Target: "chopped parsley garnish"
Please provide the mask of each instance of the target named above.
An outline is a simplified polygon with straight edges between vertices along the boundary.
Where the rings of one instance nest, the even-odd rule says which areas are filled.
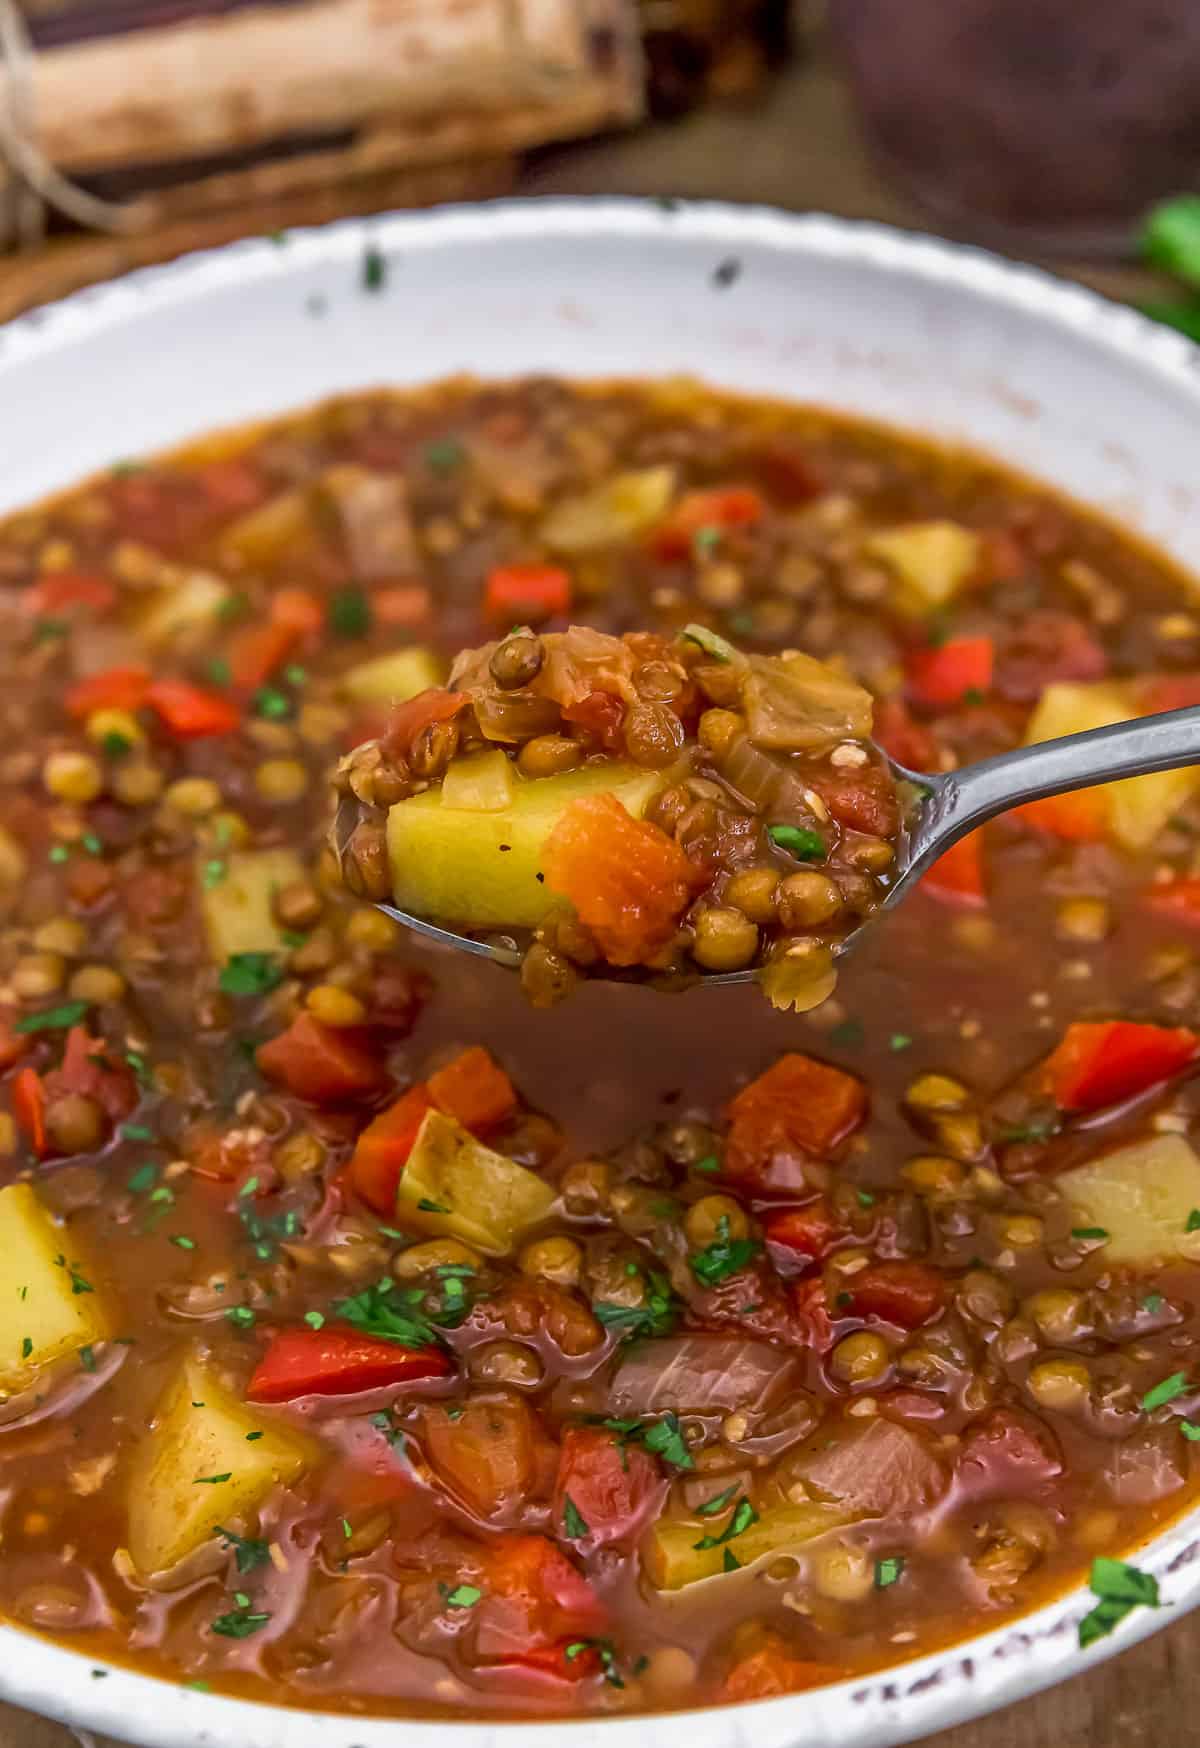
[[[222,968],[219,977],[219,988],[224,993],[235,996],[262,995],[275,989],[283,980],[284,971],[275,954],[261,951],[252,951],[232,955]]]
[[[36,1013],[23,1016],[13,1023],[12,1030],[20,1035],[46,1030],[66,1029],[78,1024],[87,1013],[89,1004],[85,1001],[75,1001]]]
[[[328,619],[331,630],[337,635],[350,639],[365,637],[371,629],[372,615],[369,599],[361,586],[349,585],[334,591],[329,600]]]
[[[860,1206],[864,1208],[868,1208],[874,1205],[876,1201],[876,1197],[874,1193],[864,1188],[859,1187],[856,1191],[856,1198]]]
[[[241,1574],[247,1574],[270,1563],[270,1553],[268,1541],[259,1539],[244,1538],[221,1526],[216,1526],[213,1533],[222,1538],[224,1548],[235,1553],[237,1571]]]
[[[676,1468],[683,1470],[694,1468],[694,1461],[684,1438],[677,1415],[669,1410],[658,1420],[644,1421],[637,1417],[623,1419],[610,1417],[590,1417],[594,1423],[616,1433],[624,1458],[624,1447],[633,1443],[638,1443]]]
[[[133,1194],[143,1194],[154,1187],[157,1177],[157,1168],[154,1164],[148,1163],[138,1168],[131,1176],[128,1181],[127,1187]]]
[[[1162,1309],[1165,1303],[1164,1295],[1153,1292],[1146,1295],[1141,1302],[1143,1308],[1152,1315],[1158,1314]]]
[[[318,1331],[324,1327],[326,1321],[323,1314],[315,1310],[311,1310],[305,1314],[303,1321],[311,1328]]]
[[[880,1559],[876,1562],[874,1579],[876,1588],[881,1589],[888,1588],[899,1580],[903,1572],[905,1563],[903,1558],[897,1556]]]
[[[77,1265],[68,1263],[64,1255],[60,1254],[55,1260],[55,1265],[66,1269],[70,1277],[72,1294],[76,1296],[94,1293],[94,1288],[79,1271]]]
[[[1003,1142],[1038,1142],[1048,1140],[1055,1132],[1055,1124],[1049,1120],[1035,1121],[1022,1124],[1004,1125],[998,1132],[998,1139]]]
[[[691,1257],[691,1268],[697,1279],[705,1286],[712,1287],[746,1267],[763,1248],[761,1241],[747,1238],[731,1239],[728,1216],[722,1214],[717,1223],[717,1238],[704,1249]]]
[[[154,1141],[154,1133],[150,1128],[144,1125],[133,1123],[123,1123],[120,1127],[120,1134],[123,1139],[136,1141],[149,1142]]]
[[[698,1514],[705,1517],[718,1515],[728,1507],[739,1491],[739,1483],[735,1482],[721,1492],[700,1504],[696,1509]]]
[[[721,1169],[720,1160],[714,1155],[708,1155],[695,1163],[693,1169],[698,1172],[708,1174],[719,1173]]]
[[[232,1477],[232,1472],[228,1471],[212,1475],[195,1478],[193,1485],[219,1485],[229,1481]]]
[[[483,1594],[481,1589],[473,1585],[464,1583],[451,1588],[443,1584],[439,1584],[439,1590],[448,1608],[461,1610],[473,1608],[481,1599]]]
[[[116,758],[122,756],[131,749],[132,743],[128,737],[116,731],[109,731],[104,734],[101,741],[102,750],[107,758]]]
[[[865,1028],[862,1021],[856,1017],[849,1017],[831,1029],[828,1035],[831,1042],[840,1047],[857,1047],[865,1041]]]
[[[1200,1209],[1193,1208],[1189,1213],[1184,1230],[1189,1233],[1200,1229]]]
[[[677,1316],[677,1305],[667,1276],[652,1268],[645,1276],[646,1293],[642,1305],[626,1306],[604,1301],[594,1303],[591,1310],[602,1324],[628,1337],[669,1335],[674,1328]]]
[[[455,471],[465,459],[466,451],[461,441],[457,437],[450,436],[427,443],[423,452],[426,465],[435,474],[444,475]]]
[[[385,287],[388,275],[388,265],[385,257],[376,244],[370,243],[365,247],[362,263],[362,285],[364,290],[370,293],[378,293]]]
[[[1186,1439],[1190,1442],[1200,1441],[1200,1425],[1186,1419],[1180,1422],[1180,1429]]]
[[[333,1315],[364,1333],[411,1347],[425,1347],[435,1344],[436,1334],[433,1325],[416,1308],[424,1295],[419,1288],[398,1290],[394,1282],[386,1277],[354,1296],[335,1303],[331,1308]]]
[[[822,835],[813,829],[784,825],[770,825],[766,833],[774,845],[800,860],[811,861],[823,860],[827,852],[826,842]]]
[[[898,1053],[907,1049],[913,1044],[913,1038],[909,1035],[897,1032],[892,1034],[889,1040],[889,1047],[891,1051]]]
[[[725,1529],[719,1535],[706,1535],[693,1545],[695,1550],[702,1551],[721,1546],[740,1535],[758,1521],[758,1515],[748,1498],[743,1497],[739,1500]]]
[[[1071,1237],[1077,1240],[1098,1242],[1103,1243],[1108,1242],[1110,1235],[1106,1229],[1099,1227],[1081,1227],[1071,1229]]]
[[[256,1322],[256,1313],[252,1307],[245,1305],[228,1307],[224,1314],[226,1319],[239,1328],[245,1329],[252,1328]]]
[[[292,703],[286,694],[273,687],[263,686],[255,693],[253,703],[256,715],[268,720],[278,720],[291,715]]]
[[[563,1519],[564,1532],[569,1539],[575,1540],[589,1535],[589,1526],[569,1494],[564,1496]]]
[[[281,1242],[296,1238],[300,1233],[302,1224],[298,1210],[292,1209],[270,1215],[262,1214],[248,1197],[252,1197],[258,1181],[253,1178],[244,1185],[237,1202],[237,1215],[246,1237],[252,1244],[256,1257],[263,1262],[273,1259]]]
[[[625,1684],[616,1666],[616,1651],[611,1641],[599,1638],[589,1638],[570,1642],[564,1648],[564,1657],[567,1662],[573,1662],[581,1655],[589,1651],[594,1652],[598,1659],[605,1679],[609,1684],[617,1688],[623,1688]]]
[[[369,1424],[381,1432],[394,1449],[404,1446],[405,1436],[403,1429],[395,1425],[388,1411],[379,1411],[369,1415]]]
[[[440,1214],[448,1214],[451,1210],[444,1205],[427,1198],[421,1198],[417,1204],[418,1210]]]
[[[270,1614],[265,1612],[251,1612],[248,1601],[239,1604],[235,1609],[214,1619],[211,1624],[211,1631],[221,1636],[236,1639],[247,1638],[259,1630],[271,1619]]]
[[[29,1358],[33,1351],[33,1343],[31,1338],[27,1336],[23,1338],[21,1348],[21,1357],[25,1359]]]
[[[217,656],[210,659],[206,669],[208,677],[215,685],[222,686],[230,685],[232,678],[230,663],[226,657]]]
[[[1079,1622],[1079,1647],[1085,1648],[1111,1632],[1135,1607],[1142,1606],[1157,1608],[1160,1603],[1158,1583],[1154,1577],[1125,1562],[1106,1557],[1098,1557],[1093,1560],[1089,1581],[1091,1590],[1099,1599],[1097,1606]]]
[[[1186,1373],[1178,1372],[1164,1379],[1145,1394],[1142,1399],[1141,1406],[1145,1411],[1150,1412],[1167,1404],[1189,1389]]]
[[[196,1249],[196,1241],[189,1236],[182,1234],[172,1234],[170,1237],[170,1242],[179,1248],[188,1251],[192,1251]]]

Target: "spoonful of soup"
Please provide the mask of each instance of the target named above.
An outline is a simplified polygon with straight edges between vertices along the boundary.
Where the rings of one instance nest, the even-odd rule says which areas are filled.
[[[661,987],[758,981],[773,1006],[802,1012],[820,1004],[836,987],[837,965],[877,913],[894,905],[967,833],[999,813],[1058,793],[1191,764],[1200,756],[1200,710],[1180,710],[1053,739],[947,773],[914,772],[889,758],[871,738],[873,698],[838,666],[801,653],[746,655],[703,625],[688,625],[674,640],[641,631],[618,637],[580,626],[541,635],[526,627],[456,658],[448,683],[396,705],[382,735],[355,748],[338,765],[332,843],[346,887],[428,938],[515,968],[535,1005],[552,1006],[583,977],[646,981]]]

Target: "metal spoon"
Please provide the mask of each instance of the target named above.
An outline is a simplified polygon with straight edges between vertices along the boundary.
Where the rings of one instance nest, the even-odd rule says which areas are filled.
[[[910,785],[915,799],[890,877],[892,883],[880,904],[857,928],[832,947],[837,959],[852,951],[880,913],[896,906],[938,859],[962,837],[995,816],[1030,802],[1116,780],[1200,764],[1200,707],[1190,707],[1030,745],[948,773],[916,773],[881,754],[897,782]],[[520,965],[521,953],[516,943],[504,938],[474,939],[382,903],[377,908],[429,940],[514,968]],[[699,973],[697,980],[709,986],[753,982],[758,972],[754,968],[725,973]]]

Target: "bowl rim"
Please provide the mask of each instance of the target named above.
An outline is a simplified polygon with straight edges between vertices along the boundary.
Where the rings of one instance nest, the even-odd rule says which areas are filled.
[[[1128,1648],[1200,1603],[1200,1510],[1198,1505],[1143,1543],[1138,1555],[1160,1582],[1167,1609],[1138,1609],[1083,1658],[1076,1627],[1095,1600],[1081,1587],[1001,1627],[876,1672],[808,1692],[739,1706],[618,1718],[521,1720],[378,1717],[295,1708],[205,1692],[117,1665],[0,1621],[0,1698],[79,1728],[97,1729],[156,1748],[393,1748],[404,1737],[415,1746],[434,1732],[440,1748],[507,1748],[516,1730],[562,1733],[562,1748],[646,1748],[684,1720],[702,1748],[755,1748],[787,1748],[802,1731],[811,1748],[885,1748],[964,1721],[1037,1693]],[[1009,261],[986,250],[870,221],[713,201],[594,197],[538,197],[401,212],[288,231],[286,248],[269,237],[249,238],[90,287],[0,324],[0,402],[6,375],[25,364],[147,313],[186,306],[233,285],[288,278],[298,269],[360,260],[366,248],[413,252],[469,242],[563,242],[580,235],[703,242],[725,252],[743,247],[864,266],[962,290],[998,307],[1056,325],[1061,332],[1161,379],[1200,405],[1200,347],[1139,313],[1034,265]]]

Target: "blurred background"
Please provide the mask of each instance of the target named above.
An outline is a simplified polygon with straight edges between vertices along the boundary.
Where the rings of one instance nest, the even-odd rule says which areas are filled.
[[[123,270],[241,235],[272,234],[337,216],[502,194],[623,193],[750,200],[871,217],[984,242],[1016,256],[1047,260],[1115,295],[1137,299],[1200,334],[1200,305],[1145,267],[1146,254],[1189,278],[1176,205],[1160,241],[1146,243],[1145,215],[1166,198],[1191,191],[1200,210],[1200,0],[738,0],[0,0],[0,318]]]

